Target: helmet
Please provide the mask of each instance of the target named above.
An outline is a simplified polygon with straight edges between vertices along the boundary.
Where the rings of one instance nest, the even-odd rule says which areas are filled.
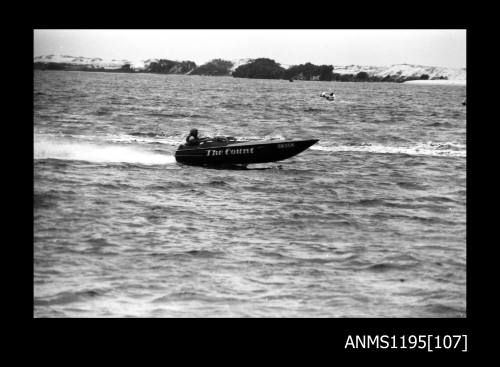
[[[198,132],[198,130],[194,128],[190,130],[190,135],[192,135],[197,136]]]

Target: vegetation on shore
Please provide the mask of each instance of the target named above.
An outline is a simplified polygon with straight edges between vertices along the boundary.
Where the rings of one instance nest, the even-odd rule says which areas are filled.
[[[397,75],[389,75],[382,77],[374,75],[370,75],[365,72],[360,72],[356,74],[347,74],[333,73],[333,81],[348,82],[396,82],[400,83],[413,80],[429,80],[429,75],[425,74],[420,75],[420,77],[407,76]],[[440,77],[438,78],[432,78],[435,79],[448,79],[445,77]]]
[[[171,74],[184,74],[189,73],[196,69],[196,64],[192,61],[174,61],[166,59],[160,59],[156,61],[152,61],[148,64],[144,70],[144,72],[148,73]]]
[[[306,80],[310,80],[329,81],[333,80],[333,71],[334,67],[331,65],[322,65],[318,66],[308,62],[309,63],[298,65],[294,65],[288,68],[285,72],[285,79]]]
[[[316,65],[309,63],[298,65],[291,65],[288,69],[284,69],[281,65],[270,59],[262,58],[253,60],[246,64],[238,67],[232,74],[233,77],[248,78],[273,79],[304,80],[330,81],[347,82],[403,82],[413,80],[429,80],[429,75],[423,74],[418,77],[414,77],[398,75],[388,75],[384,77],[369,74],[363,71],[355,74],[339,73],[335,73],[333,65]],[[438,79],[446,79],[444,76]]]
[[[231,69],[233,66],[233,62],[225,60],[219,59],[214,59],[194,69],[191,74],[196,75],[222,76],[230,75]]]
[[[270,79],[283,79],[286,71],[280,64],[271,59],[265,58],[258,58],[260,59],[253,60],[243,65],[241,65],[233,71],[232,76],[239,78],[247,78]]]
[[[121,67],[112,69],[108,68],[100,67],[93,65],[83,65],[67,63],[47,62],[34,62],[34,70],[55,70],[78,71],[105,72],[113,72],[132,73],[136,72],[129,63],[124,63]]]
[[[274,60],[267,58],[257,58],[240,65],[232,72],[233,62],[221,59],[214,59],[198,67],[194,61],[175,61],[166,59],[146,60],[142,68],[134,68],[130,63],[126,62],[115,68],[105,68],[91,63],[80,64],[61,62],[34,61],[34,69],[49,70],[61,70],[107,72],[140,73],[179,74],[222,76],[232,76],[238,78],[274,79],[297,80],[307,80],[349,82],[404,82],[413,80],[448,79],[442,76],[430,78],[427,74],[408,76],[402,75],[401,72],[383,76],[379,76],[362,71],[354,74],[335,72],[333,65],[315,65],[309,62],[284,68]]]
[[[81,65],[68,63],[46,62],[35,62],[33,66],[34,70],[56,70],[79,71],[83,71],[106,72],[125,72],[129,73],[131,72],[135,72],[128,63],[124,64],[119,68],[112,69],[90,65]]]
[[[236,68],[232,74],[233,77],[242,78],[276,79],[314,80],[329,81],[333,80],[333,65],[321,65],[319,66],[309,63],[298,65],[294,65],[286,69],[274,60],[266,58],[258,58]]]

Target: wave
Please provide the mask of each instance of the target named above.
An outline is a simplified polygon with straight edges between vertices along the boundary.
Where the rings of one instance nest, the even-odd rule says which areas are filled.
[[[462,318],[466,316],[466,312],[464,307],[460,307],[455,305],[451,305],[440,303],[430,304],[425,306],[426,310],[434,314],[439,315],[439,317],[451,317]]]
[[[103,163],[109,162],[118,163],[132,163],[148,165],[161,165],[175,163],[175,158],[171,155],[165,155],[151,152],[137,148],[107,144],[100,144],[72,141],[60,139],[35,138],[34,145],[34,160],[50,159],[72,160]]]
[[[391,146],[376,144],[348,145],[328,146],[314,145],[309,149],[330,152],[361,152],[383,154],[405,154],[415,156],[433,156],[456,157],[466,157],[466,146],[461,144],[449,143],[436,143],[428,142],[426,143],[421,143],[411,146]]]
[[[381,262],[381,263],[374,264],[367,267],[363,269],[366,270],[374,272],[385,272],[393,270],[407,270],[412,267],[416,266],[418,264],[402,264],[385,262]]]
[[[33,205],[34,209],[51,208],[57,205],[56,203],[58,198],[58,197],[57,193],[52,191],[44,192],[36,192],[35,190],[33,198]]]
[[[71,303],[82,302],[90,298],[94,298],[102,295],[106,292],[102,290],[84,290],[80,291],[73,292],[69,291],[64,291],[60,292],[51,298],[47,299],[35,298],[34,303],[35,306],[65,305]]]
[[[454,125],[452,123],[448,122],[444,122],[442,123],[438,122],[434,122],[434,123],[427,124],[426,126],[433,127],[453,127]]]

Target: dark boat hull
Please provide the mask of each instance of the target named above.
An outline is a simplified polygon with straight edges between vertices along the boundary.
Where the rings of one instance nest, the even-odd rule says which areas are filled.
[[[184,164],[195,165],[223,165],[240,164],[245,165],[249,164],[273,162],[287,159],[297,155],[319,141],[316,139],[309,140],[284,140],[253,142],[237,142],[226,144],[201,144],[197,146],[189,146],[181,145],[175,154],[176,161]]]

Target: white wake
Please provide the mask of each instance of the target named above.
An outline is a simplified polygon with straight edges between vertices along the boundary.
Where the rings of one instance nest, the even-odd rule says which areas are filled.
[[[390,146],[375,144],[371,144],[351,146],[350,145],[328,146],[314,145],[309,149],[331,152],[362,152],[382,154],[404,154],[418,156],[435,156],[458,157],[466,157],[466,148],[464,145],[451,143],[436,143],[429,142],[413,145],[415,146]]]
[[[34,144],[34,159],[45,159],[49,158],[65,160],[77,160],[91,162],[97,162],[134,163],[148,165],[160,165],[174,163],[175,159],[173,155],[160,154],[151,152],[134,147],[105,144],[96,144],[84,142],[80,142],[50,139],[38,138],[35,137]]]

